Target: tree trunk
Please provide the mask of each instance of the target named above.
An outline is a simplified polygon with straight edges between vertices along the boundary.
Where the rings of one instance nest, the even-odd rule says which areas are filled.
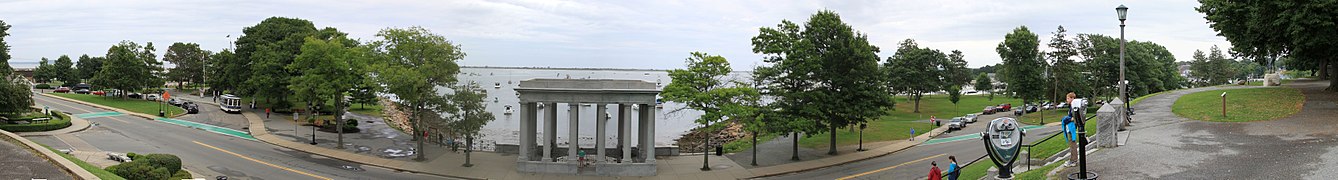
[[[826,154],[833,155],[837,155],[836,142],[836,133],[837,126],[833,125],[829,125],[830,131],[829,130],[829,135],[830,139],[829,140],[830,143],[829,148],[829,152]]]
[[[710,148],[711,134],[712,134],[709,128],[709,122],[702,128],[707,133],[704,133],[705,137],[703,144],[703,165],[700,170],[707,171],[711,170],[709,166],[709,157],[711,146]],[[623,154],[623,161],[630,161],[630,154]],[[626,149],[631,146],[623,145]],[[556,108],[555,106],[551,108]]]
[[[752,142],[752,160],[751,165],[753,166],[757,166],[757,139],[758,133],[755,131],[753,131]]]
[[[1329,79],[1330,83],[1329,87],[1325,90],[1333,92],[1338,92],[1338,77],[1330,77]],[[1333,64],[1329,66],[1329,76],[1338,76],[1338,64]]]
[[[913,98],[912,96],[914,103],[914,108],[913,112],[915,113],[919,113],[920,106],[921,95],[913,95]]]
[[[472,167],[473,165],[471,162],[472,143],[473,141],[472,134],[468,134],[466,135],[465,156],[465,164],[461,165],[464,167]]]
[[[341,119],[342,117],[343,111],[341,93],[336,93],[334,101],[335,105],[334,120],[336,121],[337,135],[337,144],[336,149],[345,149],[343,141],[344,125],[345,122]]]
[[[1317,76],[1323,80],[1328,80],[1332,78],[1333,77],[1329,77],[1331,73],[1328,73],[1328,67],[1330,63],[1327,61],[1321,61],[1319,67],[1315,69],[1319,72]],[[1314,75],[1314,71],[1312,71],[1312,75]]]
[[[418,113],[418,115],[415,115],[419,118],[415,122],[415,131],[420,132],[415,134],[416,138],[420,138],[417,144],[417,153],[416,151],[417,156],[416,160],[420,161],[424,161],[426,160],[425,156],[423,152],[424,150],[425,140],[417,136],[421,136],[425,135],[425,131],[422,130],[422,121],[423,117],[420,115],[424,113]],[[421,109],[424,105],[416,106]],[[422,112],[420,109],[419,112]]]
[[[800,160],[797,149],[798,149],[798,132],[793,132],[792,130],[791,134],[792,144],[792,156],[791,160],[794,161],[798,161]]]

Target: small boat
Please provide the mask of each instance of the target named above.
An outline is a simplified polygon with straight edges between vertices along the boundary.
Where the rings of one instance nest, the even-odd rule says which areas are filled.
[[[494,103],[499,102],[499,99],[496,97],[494,97]]]
[[[508,84],[513,84],[513,82],[512,81],[508,81]]]
[[[500,83],[495,83],[494,86],[495,90],[496,88],[500,88],[500,86],[501,88]]]
[[[505,111],[504,113],[505,115],[509,115],[513,114],[513,110],[511,106],[510,105],[506,105],[505,107]]]
[[[663,99],[656,99],[656,108],[663,108],[663,103],[664,103]]]

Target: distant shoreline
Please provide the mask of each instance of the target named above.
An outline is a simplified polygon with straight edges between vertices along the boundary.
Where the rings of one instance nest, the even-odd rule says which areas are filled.
[[[584,70],[607,71],[659,71],[664,72],[669,70],[666,69],[648,69],[626,68],[586,68],[564,67],[518,67],[496,66],[461,66],[461,68],[491,69],[525,69],[548,70]],[[751,71],[732,71],[738,73],[751,73]]]

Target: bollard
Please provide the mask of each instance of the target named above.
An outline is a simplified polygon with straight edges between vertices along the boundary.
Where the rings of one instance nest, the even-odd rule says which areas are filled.
[[[1226,112],[1226,101],[1225,97],[1227,94],[1228,93],[1224,92],[1221,94],[1222,102],[1222,117],[1227,117]]]

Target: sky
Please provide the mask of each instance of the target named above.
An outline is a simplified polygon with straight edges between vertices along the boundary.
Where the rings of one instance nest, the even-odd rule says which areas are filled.
[[[802,23],[819,10],[833,10],[857,31],[867,34],[872,44],[884,50],[879,55],[883,60],[893,55],[899,41],[913,38],[921,46],[947,51],[962,50],[970,68],[999,63],[1000,59],[994,49],[1012,29],[1025,25],[1047,43],[1056,27],[1063,25],[1073,38],[1079,33],[1119,36],[1119,23],[1114,8],[1122,4],[1129,7],[1126,36],[1129,40],[1150,41],[1167,47],[1179,61],[1189,61],[1193,51],[1217,45],[1226,50],[1230,45],[1206,24],[1202,14],[1193,10],[1199,3],[1191,0],[1159,1],[1009,1],[912,0],[786,1],[762,0],[608,1],[525,0],[476,1],[472,0],[367,0],[333,1],[319,0],[241,1],[199,0],[185,1],[145,0],[109,1],[26,0],[0,0],[0,19],[13,26],[5,40],[11,47],[12,63],[35,62],[44,57],[54,60],[62,54],[76,58],[80,55],[102,56],[110,46],[121,41],[154,42],[160,57],[172,42],[199,43],[205,50],[218,51],[229,47],[245,27],[253,26],[266,18],[276,16],[311,20],[317,28],[334,27],[361,41],[376,40],[375,33],[382,29],[421,26],[460,45],[467,55],[459,64],[472,66],[564,67],[666,69],[683,68],[685,59],[694,51],[724,56],[736,70],[747,70],[760,65],[762,56],[751,51],[750,38],[757,36],[760,27],[773,27],[785,20]]]

